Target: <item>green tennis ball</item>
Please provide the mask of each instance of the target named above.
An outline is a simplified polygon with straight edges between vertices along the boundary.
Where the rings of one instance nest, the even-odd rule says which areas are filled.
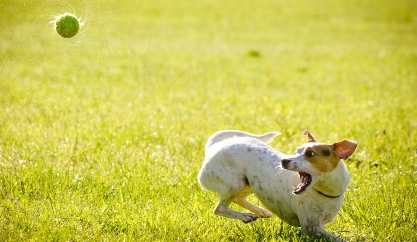
[[[61,36],[65,38],[70,38],[74,36],[78,33],[80,26],[79,20],[77,18],[74,14],[66,13],[65,13],[56,17],[55,24],[55,29],[57,33]]]

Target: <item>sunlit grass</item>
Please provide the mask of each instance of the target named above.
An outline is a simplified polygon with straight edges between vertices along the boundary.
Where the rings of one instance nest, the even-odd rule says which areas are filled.
[[[302,131],[309,128],[319,141],[332,142],[345,138],[356,140],[360,146],[352,159],[346,162],[351,175],[351,183],[341,212],[327,229],[351,241],[403,241],[417,238],[415,205],[417,141],[417,9],[414,1],[365,1],[303,2],[262,0],[258,1],[182,1],[169,3],[165,1],[96,1],[81,1],[72,5],[57,3],[3,1],[0,5],[2,29],[0,33],[0,220],[0,240],[5,241],[115,241],[309,241],[299,230],[283,223],[276,217],[247,225],[211,214],[218,196],[200,188],[196,179],[204,154],[204,142],[213,132],[223,129],[239,129],[255,133],[277,130],[283,133],[271,145],[284,152],[291,153],[303,142]],[[73,10],[86,23],[74,38],[68,40],[56,35],[49,22],[55,15]]]

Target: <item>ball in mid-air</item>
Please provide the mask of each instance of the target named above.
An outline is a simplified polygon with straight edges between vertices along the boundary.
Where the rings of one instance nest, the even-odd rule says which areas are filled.
[[[63,13],[65,14],[58,15],[55,20],[54,25],[56,32],[61,36],[65,38],[70,38],[74,36],[78,33],[80,26],[79,20],[77,18],[74,14],[68,13]]]

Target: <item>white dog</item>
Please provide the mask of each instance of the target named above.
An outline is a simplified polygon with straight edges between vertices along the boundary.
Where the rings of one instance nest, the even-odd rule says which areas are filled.
[[[297,148],[295,155],[284,155],[266,144],[273,140],[279,133],[273,132],[262,135],[255,135],[239,131],[228,130],[218,132],[210,137],[205,148],[205,159],[197,178],[204,188],[217,192],[221,199],[214,210],[214,214],[240,220],[246,223],[251,222],[259,218],[269,218],[273,215],[267,210],[251,203],[246,200],[247,196],[254,193],[266,208],[292,226],[301,226],[302,233],[308,235],[325,236],[333,240],[343,240],[338,237],[326,231],[324,225],[332,221],[340,209],[350,178],[343,160],[351,156],[358,145],[354,141],[344,140],[331,144],[318,143],[308,131],[303,132],[308,136],[309,142]],[[232,201],[253,213],[242,213],[231,210],[229,206]]]

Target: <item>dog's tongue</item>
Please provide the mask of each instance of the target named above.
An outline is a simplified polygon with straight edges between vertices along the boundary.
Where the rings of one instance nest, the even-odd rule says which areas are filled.
[[[300,183],[298,185],[293,191],[294,194],[298,194],[304,191],[310,184],[312,180],[311,175],[307,173],[303,172],[299,172],[300,179]]]

